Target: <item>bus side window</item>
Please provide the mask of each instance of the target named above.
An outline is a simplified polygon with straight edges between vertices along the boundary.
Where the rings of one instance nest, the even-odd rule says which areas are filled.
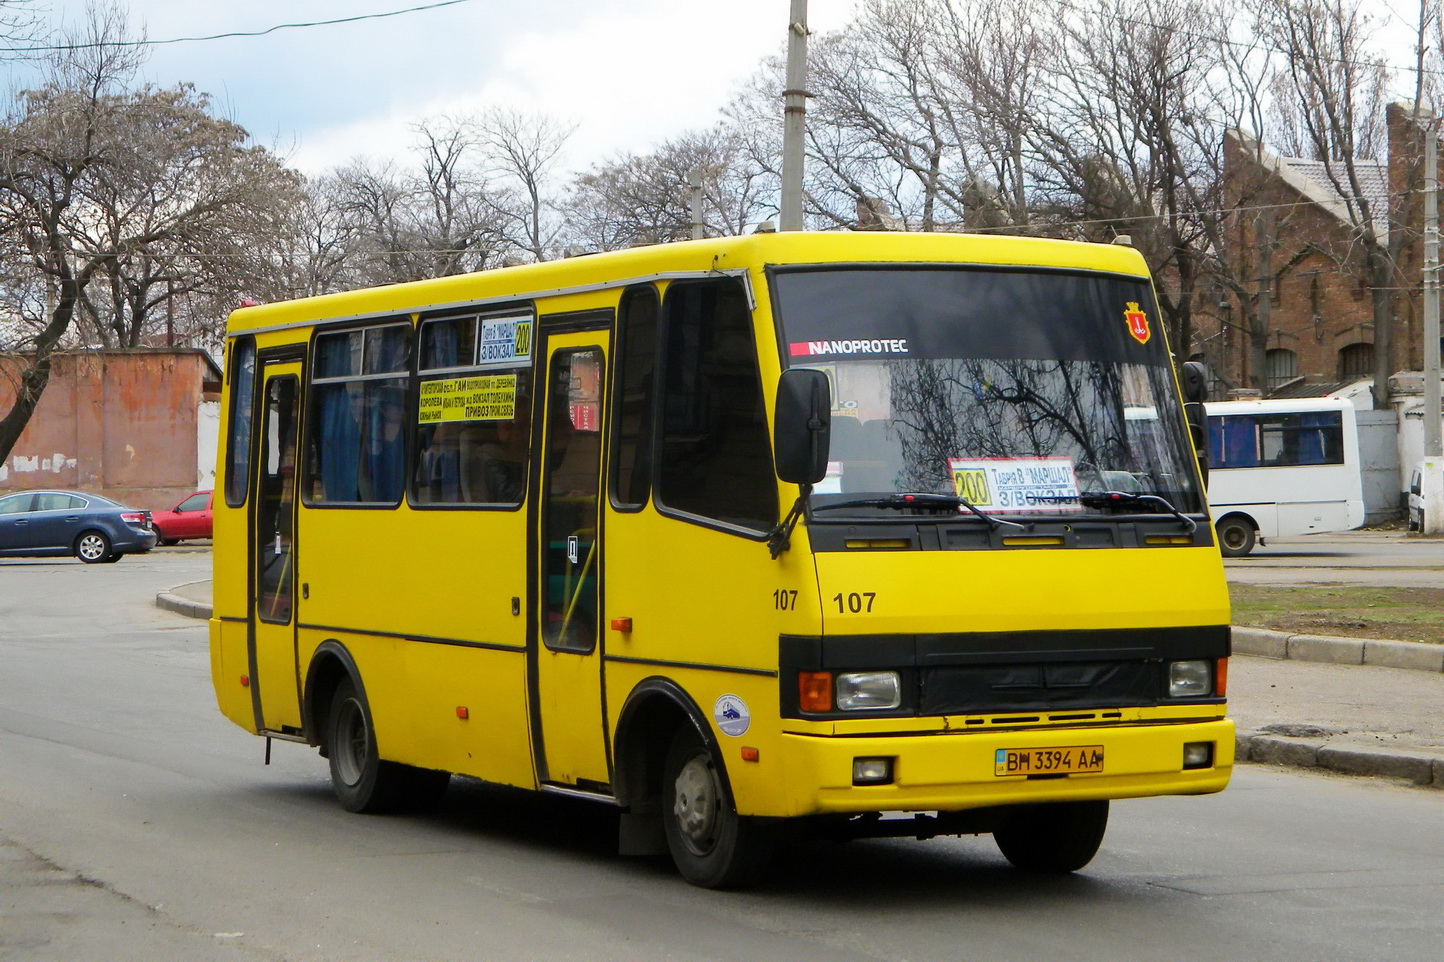
[[[639,508],[648,501],[652,477],[652,447],[659,303],[655,288],[648,285],[628,289],[623,296],[619,314],[612,410],[612,437],[611,494],[613,503],[619,507]]]
[[[230,376],[230,402],[225,489],[226,503],[233,508],[244,504],[249,486],[250,453],[252,441],[252,424],[255,413],[253,404],[256,372],[256,350],[254,341],[250,336],[236,341],[232,349]]]
[[[403,495],[405,471],[405,419],[411,325],[393,323],[382,326],[317,335],[309,412],[310,423],[305,493],[306,503],[398,503]]]
[[[735,281],[676,282],[667,290],[664,306],[663,417],[656,497],[662,507],[758,531],[769,531],[778,518],[777,491],[751,319],[740,287]]]

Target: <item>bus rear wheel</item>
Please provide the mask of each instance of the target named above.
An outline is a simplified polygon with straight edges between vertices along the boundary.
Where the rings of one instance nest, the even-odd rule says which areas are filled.
[[[1221,553],[1225,557],[1241,557],[1250,553],[1255,543],[1255,528],[1247,518],[1235,515],[1224,518],[1217,522],[1216,529]]]
[[[1099,801],[1050,803],[1018,806],[994,832],[995,842],[1002,853],[1013,866],[1025,871],[1065,874],[1077,871],[1089,863],[1100,846],[1107,827],[1109,802]]]
[[[665,763],[662,798],[664,830],[669,850],[680,873],[689,883],[708,888],[728,888],[744,885],[758,878],[771,860],[772,836],[756,819],[739,816],[728,800],[718,760],[696,731],[688,727],[675,734]]]
[[[414,809],[430,808],[440,802],[449,785],[450,773],[417,768],[379,759],[370,711],[356,683],[348,678],[340,683],[332,699],[327,732],[327,746],[333,790],[344,809],[359,813],[383,813],[405,808]]]

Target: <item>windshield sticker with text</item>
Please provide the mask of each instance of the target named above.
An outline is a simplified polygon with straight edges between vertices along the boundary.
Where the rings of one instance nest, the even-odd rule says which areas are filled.
[[[791,357],[807,357],[864,354],[868,355],[887,354],[910,354],[907,338],[885,338],[883,339],[851,339],[793,342],[789,344],[789,352]]]
[[[1079,494],[1073,462],[1068,458],[1016,458],[1012,459],[949,459],[949,466],[956,495],[983,511],[1034,512],[1064,511],[1075,508]]]

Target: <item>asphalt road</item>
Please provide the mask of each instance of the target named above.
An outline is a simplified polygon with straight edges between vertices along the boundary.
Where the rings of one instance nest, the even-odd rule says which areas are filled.
[[[1444,587],[1444,538],[1424,538],[1397,531],[1368,530],[1272,539],[1246,557],[1224,561],[1228,579],[1237,583],[1286,585],[1316,583],[1343,583],[1406,587]]]
[[[1102,853],[1079,876],[1039,879],[1010,870],[988,839],[899,840],[794,848],[760,889],[746,893],[716,893],[688,887],[662,862],[609,855],[606,814],[592,807],[462,782],[441,812],[428,818],[348,816],[331,801],[322,759],[300,746],[277,743],[270,768],[262,766],[262,742],[223,721],[212,704],[204,625],[152,607],[156,590],[207,576],[206,554],[158,552],[110,566],[0,562],[0,960],[277,960],[693,959],[1092,960],[1437,960],[1444,937],[1444,792],[1246,767],[1220,796],[1118,802]]]

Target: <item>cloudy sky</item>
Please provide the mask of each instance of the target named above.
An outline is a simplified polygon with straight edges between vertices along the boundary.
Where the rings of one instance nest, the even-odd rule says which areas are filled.
[[[579,122],[565,158],[576,169],[626,151],[644,151],[661,140],[714,122],[732,91],[757,68],[763,57],[784,51],[790,0],[465,0],[452,5],[344,24],[278,30],[265,36],[156,44],[144,69],[145,78],[162,86],[186,80],[214,96],[220,111],[284,154],[301,170],[314,174],[358,156],[397,156],[408,142],[408,125],[421,118],[504,105]],[[405,10],[434,0],[122,0],[136,29],[153,41],[264,29],[285,24]],[[848,20],[855,0],[809,0],[809,24],[816,33],[838,28]],[[52,20],[80,21],[85,0],[47,0]]]

